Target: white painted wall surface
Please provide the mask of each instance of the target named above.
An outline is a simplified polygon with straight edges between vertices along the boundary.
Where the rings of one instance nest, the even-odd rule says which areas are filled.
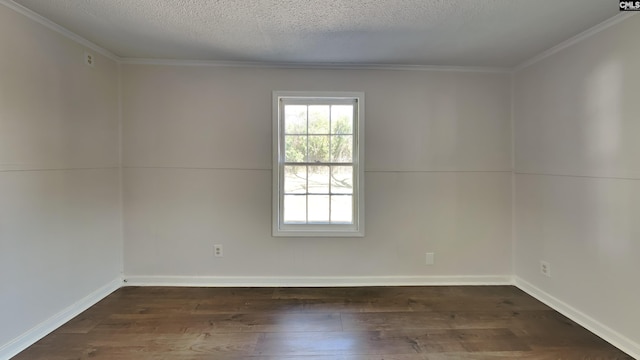
[[[515,203],[516,222],[515,257],[515,274],[536,287],[590,317],[624,338],[640,355],[640,313],[638,309],[640,262],[640,143],[640,48],[637,37],[640,32],[640,16],[635,16],[517,72],[514,85],[516,190]],[[551,262],[552,278],[543,277],[539,271],[539,260]]]
[[[120,273],[122,245],[120,226],[118,134],[118,71],[116,63],[96,54],[97,63],[94,69],[83,65],[83,47],[20,15],[4,6],[0,6],[0,318],[0,358],[6,355],[3,351],[12,341],[53,317],[118,277]]]
[[[510,275],[511,271],[511,143],[509,74],[426,71],[309,70],[132,65],[122,65],[125,186],[125,273],[127,277],[164,276],[261,276],[286,277]],[[273,90],[365,91],[366,101],[365,117],[366,125],[366,237],[360,238],[271,238],[271,94]],[[213,244],[224,244],[224,258],[213,258]],[[425,266],[425,252],[436,252],[435,266]]]

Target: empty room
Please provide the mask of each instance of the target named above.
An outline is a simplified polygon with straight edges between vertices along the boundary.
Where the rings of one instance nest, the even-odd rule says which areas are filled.
[[[640,359],[640,15],[640,2],[611,0],[286,0],[201,0],[149,1],[73,0],[0,0],[0,359],[235,359],[271,360]]]

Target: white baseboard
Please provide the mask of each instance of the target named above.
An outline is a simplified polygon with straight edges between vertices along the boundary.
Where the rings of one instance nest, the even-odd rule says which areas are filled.
[[[329,276],[325,277],[309,276],[294,277],[282,276],[266,277],[244,276],[125,276],[124,286],[185,286],[208,287],[335,287],[358,286],[399,286],[458,285],[512,285],[512,276],[497,275],[495,276],[375,276],[349,277]]]
[[[117,278],[78,301],[14,339],[7,343],[0,346],[0,359],[9,359],[22,351],[53,331],[101,300],[122,286],[122,278]]]
[[[566,303],[556,298],[519,277],[514,277],[514,284],[519,288],[540,301],[587,329],[627,354],[637,359],[640,359],[640,345],[603,324]]]

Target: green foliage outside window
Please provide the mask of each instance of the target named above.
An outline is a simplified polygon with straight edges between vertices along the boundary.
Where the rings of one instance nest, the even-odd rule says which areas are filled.
[[[353,154],[352,120],[348,113],[338,114],[337,110],[332,118],[329,122],[329,105],[325,106],[288,106],[286,110],[285,130],[285,158],[286,162],[351,162]],[[307,122],[307,110],[310,116]]]

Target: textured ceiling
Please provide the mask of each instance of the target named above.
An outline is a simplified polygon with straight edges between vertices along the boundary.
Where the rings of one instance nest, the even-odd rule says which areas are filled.
[[[124,58],[186,59],[193,60],[308,63],[343,63],[511,67],[617,14],[619,5],[614,0],[54,0],[13,0],[21,5]]]

